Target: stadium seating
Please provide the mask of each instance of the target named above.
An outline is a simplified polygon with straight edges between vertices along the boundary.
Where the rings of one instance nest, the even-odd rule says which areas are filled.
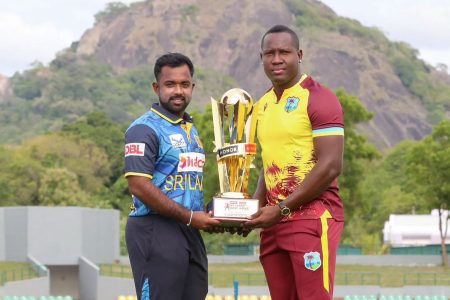
[[[344,298],[344,300],[377,300],[377,296],[373,295],[346,295]],[[383,299],[381,300],[389,300],[387,299]]]
[[[271,297],[267,295],[255,296],[257,295],[240,295],[239,297],[238,295],[238,300],[271,300]],[[223,296],[219,295],[207,295],[205,299],[206,300],[235,300],[234,296],[232,295],[227,295]],[[119,298],[116,300],[126,300],[124,299],[119,299]]]
[[[343,300],[449,300],[448,297],[444,296],[431,296],[427,295],[421,296],[417,296],[413,297],[409,295],[381,295],[377,297],[378,296],[372,295],[348,295],[344,296]]]
[[[38,297],[30,296],[4,296],[0,298],[0,300],[73,300],[72,296],[42,296]],[[271,300],[271,297],[268,295],[263,295],[259,296],[253,295],[240,295],[237,300]],[[207,295],[205,300],[235,300],[234,295],[227,295],[223,296],[219,295]],[[137,296],[127,295],[119,295],[116,300],[137,300]],[[361,298],[345,298],[345,300],[364,300]],[[428,299],[431,300],[448,300],[444,298]],[[366,300],[373,300],[368,298],[363,299]]]
[[[0,298],[0,299],[7,300],[72,300],[74,299],[70,296],[42,296],[38,297],[30,296],[3,296],[3,298]]]

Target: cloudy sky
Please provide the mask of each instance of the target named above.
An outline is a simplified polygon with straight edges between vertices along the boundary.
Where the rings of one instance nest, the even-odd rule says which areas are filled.
[[[36,61],[47,63],[55,56],[56,52],[70,45],[72,41],[79,40],[84,31],[93,25],[95,13],[105,8],[105,4],[113,1],[104,0],[0,0],[0,74],[10,76],[16,72],[29,68],[32,63]],[[450,67],[450,0],[379,0],[375,1],[363,0],[322,0],[339,15],[359,20],[364,25],[377,27],[387,35],[391,40],[404,41],[420,51],[420,56],[430,64],[444,63]],[[126,3],[135,2],[132,0],[120,1]]]

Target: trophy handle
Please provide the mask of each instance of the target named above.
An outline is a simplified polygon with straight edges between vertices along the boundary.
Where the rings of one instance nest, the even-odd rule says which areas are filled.
[[[256,128],[258,117],[259,106],[259,102],[257,102],[253,105],[252,109],[250,119],[246,125],[247,133],[247,139],[248,137],[247,143],[254,143],[255,139],[256,132]]]
[[[211,96],[212,113],[214,132],[214,138],[215,138],[214,142],[215,146],[214,152],[217,152],[216,151],[224,146],[224,139],[222,127],[223,127],[223,120],[222,120],[220,111],[224,112],[223,111],[223,107],[224,105],[220,103],[213,98]]]
[[[224,105],[220,103],[211,97],[212,112],[213,122],[214,136],[215,140],[214,141],[215,147],[214,152],[223,147],[224,147],[224,139],[222,127],[223,127],[223,107]],[[228,176],[226,167],[223,163],[219,163],[218,165],[219,185],[221,193],[225,192],[225,187],[229,185],[228,182]]]

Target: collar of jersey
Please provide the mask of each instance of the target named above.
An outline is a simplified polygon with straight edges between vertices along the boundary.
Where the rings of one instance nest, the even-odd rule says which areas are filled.
[[[273,87],[272,88],[272,92],[274,95],[277,103],[283,99],[285,94],[289,92],[292,89],[294,89],[301,85],[301,83],[309,76],[306,74],[302,74],[302,75],[297,84],[296,84],[291,87],[284,90],[280,99],[278,100],[275,94]]]
[[[162,118],[166,120],[171,123],[176,124],[180,123],[184,121],[188,122],[192,122],[192,119],[190,115],[185,112],[183,116],[183,118],[181,118],[173,114],[168,111],[158,103],[154,103],[152,106],[151,110]]]

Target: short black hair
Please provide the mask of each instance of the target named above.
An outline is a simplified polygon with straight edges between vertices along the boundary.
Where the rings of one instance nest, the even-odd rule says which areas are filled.
[[[172,68],[179,67],[183,65],[187,65],[190,71],[191,76],[193,76],[194,72],[194,67],[192,62],[189,57],[186,56],[180,53],[168,53],[161,56],[157,59],[154,67],[154,71],[155,79],[158,81],[160,76],[162,68],[165,66],[168,66]]]
[[[284,25],[275,25],[266,32],[263,36],[261,40],[261,48],[262,50],[264,40],[267,35],[273,33],[279,33],[284,32],[290,34],[293,42],[294,42],[294,46],[298,49],[300,48],[300,45],[298,36],[293,30],[288,27]]]

